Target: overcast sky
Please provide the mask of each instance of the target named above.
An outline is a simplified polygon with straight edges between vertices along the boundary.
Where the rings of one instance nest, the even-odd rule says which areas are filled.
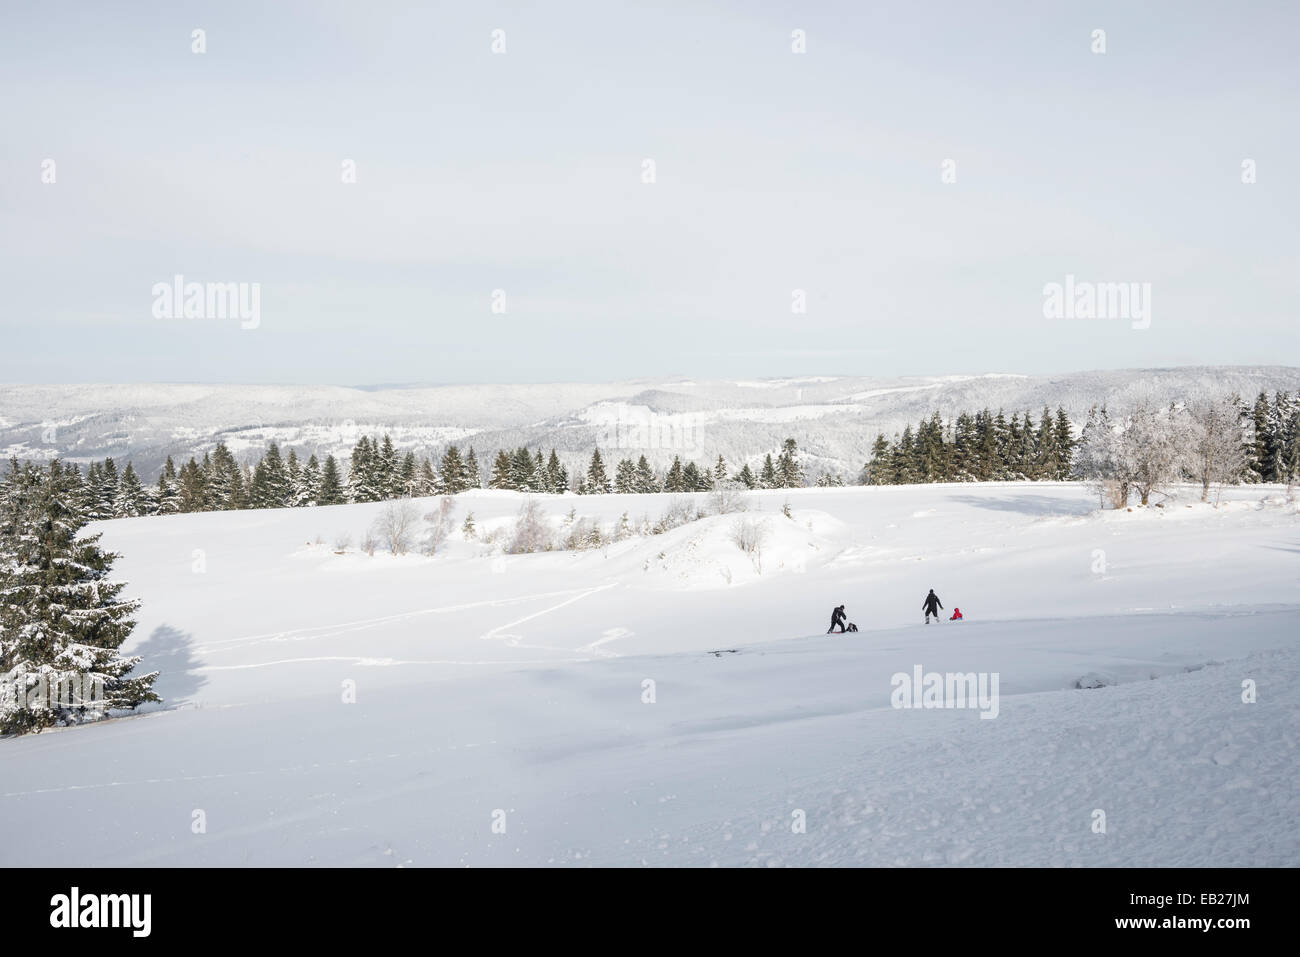
[[[0,382],[154,381],[368,383],[591,380],[680,374],[701,377],[1052,371],[1193,364],[1299,364],[1300,194],[1300,3],[654,2],[635,12],[618,3],[105,3],[96,1],[0,7]],[[260,320],[155,318],[153,286],[180,273],[187,281],[260,283]],[[1075,281],[1150,283],[1150,320],[1045,318],[1044,285]],[[192,30],[206,31],[206,53],[192,53]],[[806,32],[806,54],[792,53],[793,30]],[[806,313],[792,311],[794,289],[806,291]],[[356,162],[356,183],[342,183],[344,160]],[[1246,159],[1255,161],[1257,183],[1241,182]],[[645,159],[655,161],[655,183],[642,182]],[[493,290],[504,290],[504,313],[492,311]],[[944,160],[955,161],[955,182],[943,182]]]

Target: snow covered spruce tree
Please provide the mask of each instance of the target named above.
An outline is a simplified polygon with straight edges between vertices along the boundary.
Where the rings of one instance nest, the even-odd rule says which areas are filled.
[[[101,550],[97,536],[78,536],[86,520],[64,466],[56,459],[44,469],[11,470],[0,505],[0,733],[20,733],[60,724],[72,724],[106,717],[111,709],[131,709],[143,703],[160,700],[152,688],[158,672],[130,677],[139,657],[121,657],[119,648],[133,629],[138,600],[118,600],[125,583],[108,577],[117,555]]]

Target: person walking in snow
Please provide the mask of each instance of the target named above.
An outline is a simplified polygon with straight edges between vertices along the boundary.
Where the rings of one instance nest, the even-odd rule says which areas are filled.
[[[932,588],[923,603],[923,609],[925,613],[925,622],[927,626],[932,615],[939,621],[938,611],[942,606],[938,597]]]
[[[841,605],[833,609],[831,624],[827,634],[834,632],[837,627],[842,634],[845,630],[844,626],[846,619],[845,605]]]

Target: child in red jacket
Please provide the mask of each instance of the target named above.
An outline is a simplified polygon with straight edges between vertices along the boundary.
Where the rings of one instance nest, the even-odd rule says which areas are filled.
[[[963,616],[959,608],[954,607],[954,614],[951,616],[950,621],[963,620]]]

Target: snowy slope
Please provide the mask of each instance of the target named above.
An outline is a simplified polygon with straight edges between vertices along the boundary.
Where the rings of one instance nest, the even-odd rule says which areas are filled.
[[[611,383],[360,388],[220,385],[142,385],[0,386],[0,454],[28,457],[131,458],[144,476],[152,479],[166,456],[200,457],[221,439],[239,456],[263,450],[272,439],[301,453],[346,455],[361,434],[389,432],[400,448],[431,455],[452,441],[476,446],[480,452],[525,445],[557,448],[571,466],[589,455],[593,444],[633,457],[644,453],[654,465],[665,465],[676,454],[709,462],[721,454],[734,463],[779,447],[783,438],[794,435],[816,468],[857,474],[877,433],[891,434],[939,409],[946,416],[986,407],[1034,413],[1059,404],[1080,421],[1094,402],[1122,411],[1141,397],[1162,404],[1231,390],[1252,398],[1260,391],[1300,391],[1300,369],[1292,367],[1191,367],[1175,369],[1084,372],[1051,376],[998,374],[905,378],[830,376],[744,381],[643,380]]]
[[[145,599],[134,648],[156,669],[166,704],[138,717],[0,742],[0,863],[325,865],[1294,864],[1300,859],[1296,773],[1300,516],[1276,488],[1231,489],[1218,510],[1184,497],[1163,508],[1099,514],[1086,490],[1072,485],[991,485],[796,490],[754,494],[745,516],[717,516],[588,552],[503,556],[498,547],[456,536],[438,557],[334,554],[342,536],[358,541],[382,505],[190,515],[102,523],[131,593]],[[891,708],[892,675],[924,670],[998,673],[998,712]],[[557,528],[571,507],[611,528],[626,510],[633,526],[665,512],[670,496],[537,497]],[[456,527],[472,509],[481,534],[512,525],[521,495],[478,491],[455,499]],[[730,541],[741,519],[766,523],[767,539],[758,564]],[[919,605],[930,586],[967,621],[922,626]],[[830,607],[844,602],[858,635],[825,637]],[[1258,703],[1241,703],[1242,680],[1258,682]],[[341,703],[342,682],[356,682],[356,704]],[[206,813],[207,833],[190,832],[194,810]],[[1107,834],[1090,830],[1097,809],[1106,813]],[[791,832],[800,811],[807,833]]]

